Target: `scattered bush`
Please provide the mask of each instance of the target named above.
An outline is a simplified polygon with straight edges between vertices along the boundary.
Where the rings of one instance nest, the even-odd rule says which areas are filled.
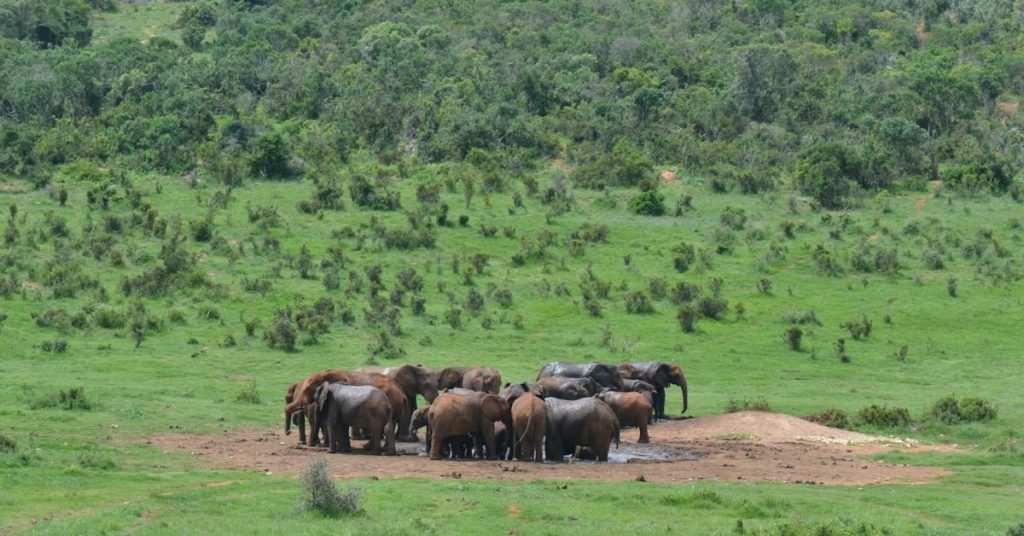
[[[806,311],[790,311],[786,313],[781,317],[781,321],[785,323],[801,325],[809,325],[822,326],[822,323],[818,320],[814,309],[810,309]]]
[[[673,264],[677,272],[681,273],[686,272],[696,259],[696,253],[694,247],[684,242],[681,242],[672,249],[673,256]]]
[[[59,353],[63,353],[67,350],[68,344],[66,340],[61,339],[57,339],[53,341],[45,341],[41,343],[40,348],[45,352]]]
[[[109,307],[104,306],[96,309],[92,314],[93,320],[98,327],[105,329],[119,329],[124,328],[127,322],[127,318],[125,314]]]
[[[5,435],[0,434],[0,453],[13,453],[17,448],[17,444],[15,440]]]
[[[789,348],[793,351],[800,352],[802,348],[801,346],[802,342],[803,332],[799,327],[793,326],[785,330],[785,336]]]
[[[57,408],[70,411],[74,410],[83,411],[88,411],[93,409],[93,404],[86,396],[84,388],[78,387],[74,387],[30,400],[30,409]]]
[[[690,283],[682,282],[677,282],[670,295],[670,301],[675,305],[680,305],[686,303],[690,303],[696,300],[700,297],[702,292],[699,286]]]
[[[992,420],[997,416],[997,408],[985,399],[973,397],[968,397],[957,400],[953,394],[939,399],[925,412],[924,419],[950,425],[973,422]]]
[[[629,314],[649,314],[654,312],[654,308],[646,294],[642,291],[635,291],[626,294],[625,299],[626,312]]]
[[[769,297],[772,293],[772,289],[773,285],[771,280],[766,278],[762,278],[758,281],[757,286],[758,292]]]
[[[850,421],[845,411],[835,408],[829,408],[817,414],[811,415],[804,419],[815,423],[834,428],[847,429],[850,427]]]
[[[957,279],[952,277],[947,280],[947,292],[950,297],[957,297]]]
[[[454,307],[446,311],[444,315],[446,323],[450,325],[452,329],[460,329],[462,326],[461,309]]]
[[[471,287],[468,292],[464,304],[465,308],[471,313],[475,315],[478,312],[484,307],[484,296],[474,288]]]
[[[895,407],[891,408],[884,405],[880,406],[875,404],[860,409],[857,414],[857,420],[861,423],[873,426],[892,428],[909,426],[911,422],[909,411],[905,408]]]
[[[691,304],[684,304],[677,310],[677,320],[683,332],[692,333],[696,330],[695,325],[699,317],[699,311]]]
[[[661,216],[665,214],[664,195],[655,190],[650,190],[641,192],[629,200],[628,205],[629,210],[635,214],[649,216]]]
[[[721,320],[728,310],[728,301],[720,298],[710,297],[706,296],[697,300],[697,309],[700,313],[702,317],[717,320]]]
[[[270,348],[288,351],[294,351],[296,347],[297,333],[292,321],[291,315],[291,311],[287,309],[282,309],[275,312],[273,323],[270,329],[264,331],[263,337],[265,341]]]
[[[356,514],[360,509],[359,505],[360,493],[355,489],[350,489],[343,493],[339,492],[332,480],[329,471],[329,464],[326,459],[321,458],[311,461],[304,472],[301,481],[304,492],[302,500],[302,505],[306,510],[319,512],[324,515],[330,517]]]
[[[248,385],[238,392],[235,398],[235,402],[250,403],[248,404],[258,405],[262,403],[261,397],[254,382]]]
[[[493,296],[500,306],[504,308],[508,308],[512,306],[513,302],[513,294],[511,290],[507,288],[503,288],[495,291]]]
[[[761,398],[752,401],[748,399],[739,400],[733,399],[728,401],[725,407],[725,413],[733,413],[743,411],[754,411],[771,412],[770,406],[765,398]]]
[[[863,316],[861,320],[849,320],[841,324],[840,327],[848,330],[851,336],[855,340],[867,339],[870,335],[872,330],[872,322],[864,316]]]

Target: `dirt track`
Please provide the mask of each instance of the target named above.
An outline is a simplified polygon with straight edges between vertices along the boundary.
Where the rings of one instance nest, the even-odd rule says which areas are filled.
[[[717,416],[659,423],[650,428],[651,445],[636,444],[637,430],[623,430],[621,448],[612,450],[612,463],[536,463],[501,461],[429,461],[422,452],[423,444],[399,443],[400,456],[381,457],[362,454],[328,455],[324,449],[307,449],[296,444],[297,438],[276,430],[236,431],[216,436],[165,434],[151,437],[147,442],[167,452],[190,452],[200,466],[296,475],[313,457],[329,456],[334,477],[423,478],[460,478],[489,480],[578,479],[617,481],[633,480],[642,475],[647,481],[680,483],[709,479],[727,481],[768,481],[810,484],[855,485],[896,482],[922,483],[947,473],[944,469],[895,465],[864,459],[868,455],[895,449],[912,450],[951,450],[949,446],[923,447],[899,440],[889,440],[821,426],[788,415],[754,412],[744,412]]]

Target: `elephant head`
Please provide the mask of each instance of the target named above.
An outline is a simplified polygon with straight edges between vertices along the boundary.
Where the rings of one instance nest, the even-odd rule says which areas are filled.
[[[510,404],[508,400],[500,396],[488,394],[483,396],[480,402],[481,410],[486,417],[492,421],[501,421],[510,420]]]
[[[329,382],[323,382],[318,386],[314,392],[314,398],[316,406],[316,412],[321,415],[327,403],[329,395]]]
[[[683,408],[681,413],[686,413],[688,406],[688,387],[686,378],[680,366],[673,364],[669,364],[666,366],[669,382],[672,384],[680,386],[683,402]]]
[[[416,365],[411,368],[415,371],[415,376],[417,384],[417,389],[426,399],[428,403],[432,403],[438,395],[438,374],[423,365]]]

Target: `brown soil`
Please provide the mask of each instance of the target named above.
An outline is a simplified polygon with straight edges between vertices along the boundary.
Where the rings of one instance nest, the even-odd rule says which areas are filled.
[[[683,483],[708,479],[726,481],[769,481],[805,484],[861,485],[893,482],[922,483],[949,473],[945,469],[888,464],[864,458],[869,455],[900,448],[912,451],[956,448],[951,446],[923,447],[904,440],[876,437],[830,428],[786,415],[757,412],[743,412],[724,415],[657,423],[650,428],[651,444],[637,444],[637,429],[624,430],[620,447],[611,452],[612,463],[537,463],[502,461],[431,461],[424,456],[422,443],[399,443],[400,456],[390,457],[355,454],[328,455],[325,450],[299,447],[296,436],[285,436],[281,430],[252,430],[228,432],[214,437],[170,433],[153,436],[147,442],[166,452],[189,452],[199,466],[271,473],[297,474],[313,457],[328,456],[332,463],[332,474],[339,478],[364,477],[389,478],[460,478],[489,480],[580,479],[611,481],[628,481],[643,476],[647,481]]]
[[[670,170],[662,170],[659,174],[659,178],[662,183],[669,185],[679,184],[681,182],[677,177],[676,173]]]

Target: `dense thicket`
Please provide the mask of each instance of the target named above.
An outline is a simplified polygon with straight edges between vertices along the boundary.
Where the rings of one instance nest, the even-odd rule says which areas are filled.
[[[385,160],[458,161],[480,148],[505,172],[520,171],[537,159],[566,152],[581,186],[634,185],[650,172],[651,161],[715,177],[720,187],[754,193],[792,176],[798,188],[832,206],[841,206],[851,188],[891,188],[898,180],[913,185],[939,177],[968,188],[1004,190],[1024,165],[1024,113],[1015,107],[1024,91],[1024,2],[1009,0],[749,0],[480,2],[292,0],[255,0],[189,4],[178,22],[184,46],[160,37],[143,43],[126,39],[90,44],[82,0],[2,0],[0,8],[0,126],[0,172],[44,175],[53,165],[112,160],[133,168],[173,172],[196,169],[233,180],[240,174],[283,177],[341,165],[352,150],[365,146]]]

